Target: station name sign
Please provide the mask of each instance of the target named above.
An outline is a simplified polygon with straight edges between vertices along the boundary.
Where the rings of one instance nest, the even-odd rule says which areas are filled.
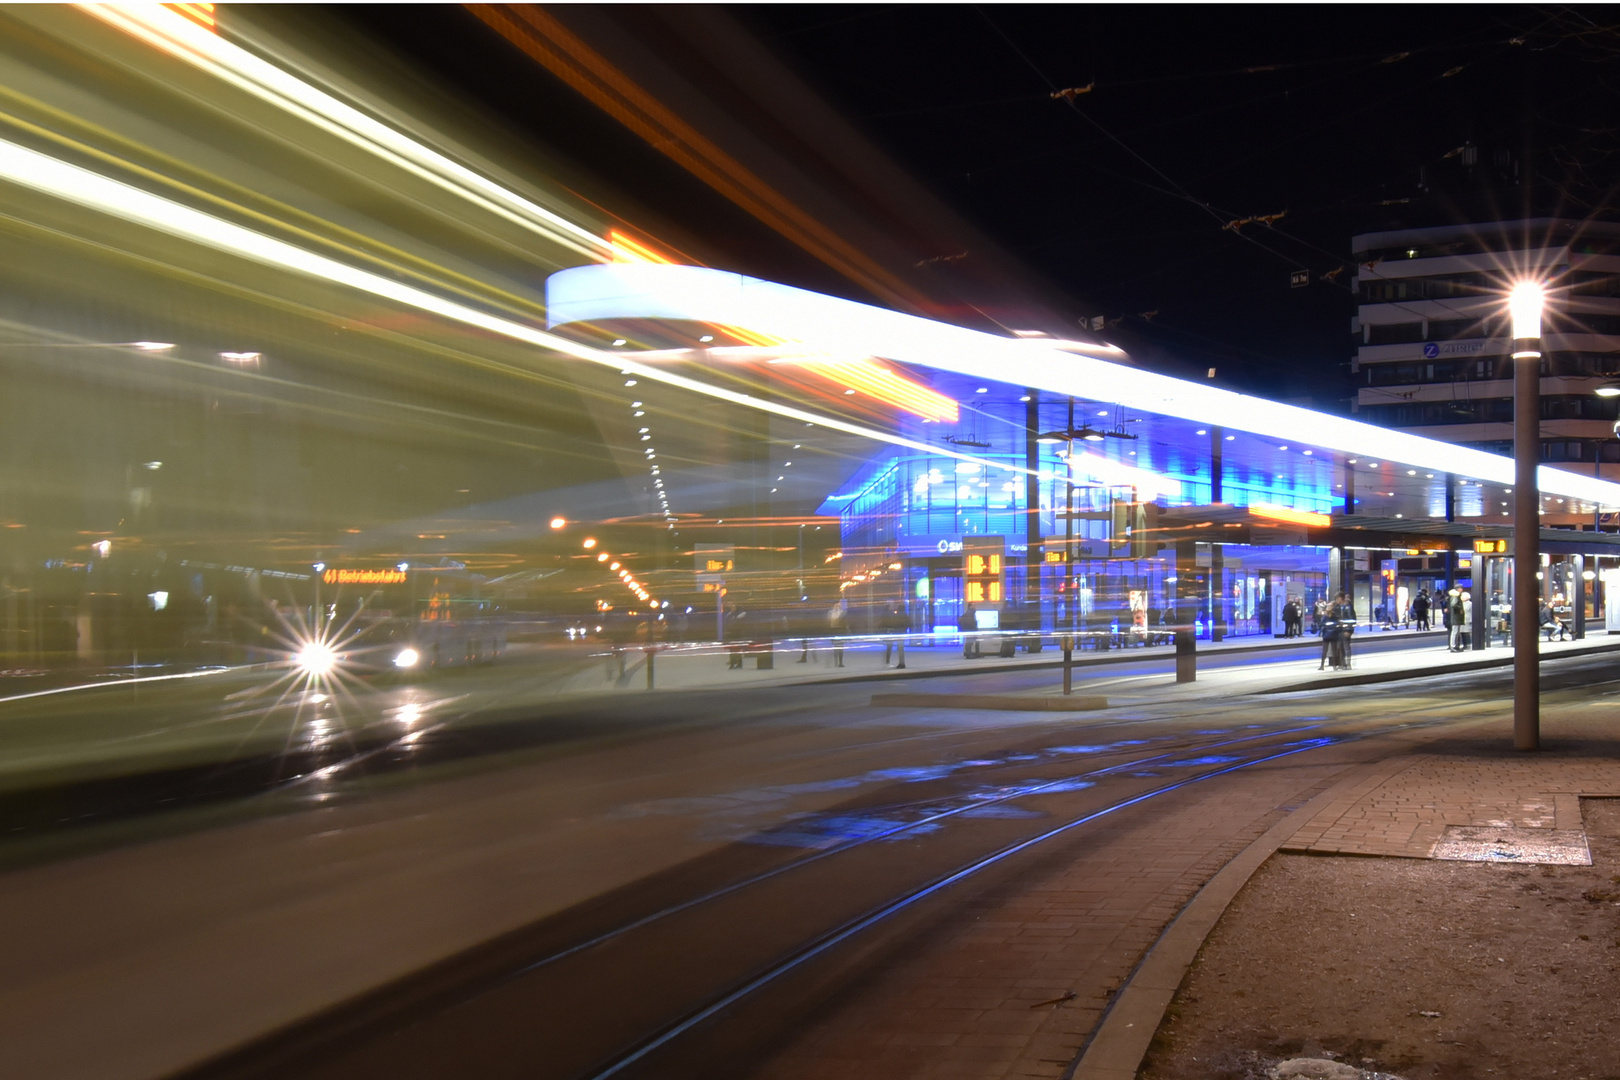
[[[349,569],[329,568],[322,574],[322,581],[327,584],[398,584],[406,582],[408,578],[407,571],[396,569]]]

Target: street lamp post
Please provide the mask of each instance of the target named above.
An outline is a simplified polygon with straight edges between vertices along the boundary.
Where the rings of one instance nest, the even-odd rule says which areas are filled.
[[[1540,502],[1537,475],[1540,453],[1540,421],[1541,316],[1545,294],[1540,283],[1523,281],[1514,287],[1509,298],[1515,383],[1514,402],[1514,569],[1512,625],[1514,653],[1514,747],[1520,751],[1539,750],[1539,587],[1537,572],[1540,568],[1539,532]]]

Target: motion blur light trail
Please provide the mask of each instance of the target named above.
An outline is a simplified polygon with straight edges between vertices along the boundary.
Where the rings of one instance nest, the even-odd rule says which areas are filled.
[[[593,260],[667,264],[673,260],[615,229],[603,238],[372,117],[165,6],[85,4],[79,8],[145,42],[437,186],[546,239]],[[85,198],[94,186],[87,178],[55,188],[31,185],[53,194],[81,194],[77,200],[107,212],[276,266],[318,276],[531,344],[739,404],[910,449],[929,450],[928,446],[863,425],[802,411],[671,374],[654,372],[591,349],[281,242],[175,204],[160,213],[154,205],[165,201],[95,174],[85,175],[125,189],[113,198]],[[804,362],[822,377],[927,419],[956,420],[957,403],[856,350],[856,356],[831,354]],[[750,340],[786,345],[785,339],[760,337],[738,328],[734,332]],[[955,459],[984,462],[970,454],[932,449]]]
[[[736,404],[886,443],[992,466],[997,463],[971,455],[945,450],[881,430],[785,405],[630,361],[624,355],[606,352],[442,297],[271,237],[5,140],[0,140],[0,178],[42,193],[267,265],[326,280],[544,349]]]
[[[402,168],[545,238],[593,259],[610,259],[613,250],[606,240],[410,138],[160,4],[80,4],[80,9],[166,52],[350,142],[394,166]]]

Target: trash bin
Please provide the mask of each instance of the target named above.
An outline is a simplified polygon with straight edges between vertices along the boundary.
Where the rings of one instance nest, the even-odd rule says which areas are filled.
[[[773,642],[768,641],[761,643],[756,643],[754,647],[756,670],[774,669],[774,657]]]

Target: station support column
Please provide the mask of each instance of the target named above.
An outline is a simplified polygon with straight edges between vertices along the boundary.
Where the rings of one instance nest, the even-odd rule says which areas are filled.
[[[1572,568],[1572,595],[1569,599],[1572,607],[1572,630],[1575,641],[1584,639],[1586,622],[1585,613],[1587,596],[1588,592],[1584,575],[1585,567],[1585,557],[1581,553],[1571,556]]]

